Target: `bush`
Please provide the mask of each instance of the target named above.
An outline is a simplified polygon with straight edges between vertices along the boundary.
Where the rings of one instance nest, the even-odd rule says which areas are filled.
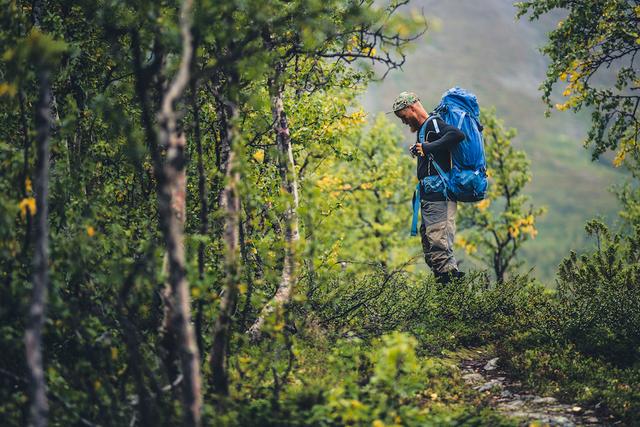
[[[525,311],[503,318],[505,336],[500,338],[497,347],[507,366],[530,386],[542,392],[554,394],[561,398],[596,405],[604,413],[608,413],[628,422],[635,422],[640,416],[640,393],[635,385],[640,381],[640,281],[640,236],[637,228],[632,235],[612,235],[607,227],[598,221],[590,221],[585,229],[598,240],[594,252],[579,256],[573,252],[560,266],[557,293],[536,303],[520,305]]]
[[[597,249],[592,253],[579,257],[574,252],[561,264],[559,272],[558,295],[559,326],[566,341],[575,345],[577,350],[588,356],[596,356],[620,366],[629,366],[639,360],[640,350],[640,227],[630,236],[616,235],[612,237],[605,225],[597,221],[592,221],[587,224],[587,232],[597,238]]]

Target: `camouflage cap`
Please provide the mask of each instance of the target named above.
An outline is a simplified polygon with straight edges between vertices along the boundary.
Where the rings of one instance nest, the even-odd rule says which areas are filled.
[[[419,101],[419,99],[415,93],[411,92],[405,92],[400,93],[395,99],[393,103],[393,112],[401,110]]]

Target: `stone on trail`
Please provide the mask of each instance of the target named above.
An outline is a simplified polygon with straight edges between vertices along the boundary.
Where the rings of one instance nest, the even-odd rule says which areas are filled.
[[[501,398],[509,398],[513,396],[513,393],[511,391],[507,390],[503,390],[500,395]]]
[[[478,387],[473,387],[475,388],[479,391],[481,392],[488,391],[495,389],[502,389],[502,384],[501,382],[494,379],[493,379]]]
[[[557,399],[553,397],[540,397],[533,399],[533,401],[532,402],[536,404],[553,404],[557,402]]]
[[[504,410],[508,411],[512,411],[520,409],[524,404],[524,401],[520,400],[514,400],[512,401],[500,404],[499,407]]]
[[[472,384],[481,383],[485,381],[484,377],[481,374],[477,373],[470,373],[462,376],[463,380],[467,383]]]
[[[484,370],[489,371],[497,369],[497,363],[499,359],[500,358],[496,357],[491,359],[485,364],[484,369]]]
[[[552,427],[575,427],[579,425],[591,426],[603,424],[592,409],[583,408],[574,404],[560,403],[557,398],[549,396],[539,396],[522,387],[521,383],[510,378],[507,373],[498,369],[498,356],[489,360],[481,359],[463,361],[461,365],[462,369],[462,379],[473,389],[490,396],[491,405],[504,416],[519,419],[520,425],[538,425]],[[596,408],[602,404],[599,403]]]

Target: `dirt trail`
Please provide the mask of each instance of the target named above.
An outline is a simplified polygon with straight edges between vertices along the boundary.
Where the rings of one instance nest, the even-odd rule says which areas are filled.
[[[476,390],[488,395],[494,407],[505,416],[523,418],[522,426],[529,426],[531,422],[536,422],[542,425],[565,427],[582,426],[612,426],[616,424],[599,417],[593,409],[585,408],[580,405],[561,403],[553,397],[538,396],[524,389],[520,382],[510,379],[508,375],[499,368],[499,358],[490,358],[487,352],[480,350],[476,350],[477,358],[462,360],[460,364],[464,381]]]

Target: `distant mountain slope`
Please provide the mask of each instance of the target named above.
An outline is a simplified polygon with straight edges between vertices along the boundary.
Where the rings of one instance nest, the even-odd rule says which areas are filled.
[[[426,107],[435,106],[444,90],[456,85],[468,88],[476,94],[483,107],[495,106],[498,114],[508,127],[516,127],[520,133],[515,141],[518,147],[525,150],[532,164],[533,179],[527,190],[535,203],[548,206],[548,214],[540,221],[538,237],[525,245],[524,258],[528,269],[535,266],[536,275],[551,284],[557,265],[570,249],[579,250],[589,244],[584,235],[583,228],[585,220],[598,216],[614,219],[617,207],[615,198],[607,189],[620,179],[620,174],[605,162],[591,162],[589,152],[583,148],[582,141],[589,126],[588,115],[555,111],[549,119],[544,117],[545,110],[538,87],[545,77],[546,60],[537,50],[545,41],[547,31],[554,26],[561,15],[549,16],[537,23],[514,19],[516,11],[510,0],[453,0],[441,1],[424,0],[411,2],[410,8],[424,9],[425,14],[438,22],[439,31],[430,30],[425,38],[419,41],[416,50],[410,53],[403,71],[392,72],[383,82],[372,85],[363,97],[364,106],[374,115],[381,111],[388,111],[396,94],[405,89],[418,93]],[[407,132],[407,144],[415,137]]]

